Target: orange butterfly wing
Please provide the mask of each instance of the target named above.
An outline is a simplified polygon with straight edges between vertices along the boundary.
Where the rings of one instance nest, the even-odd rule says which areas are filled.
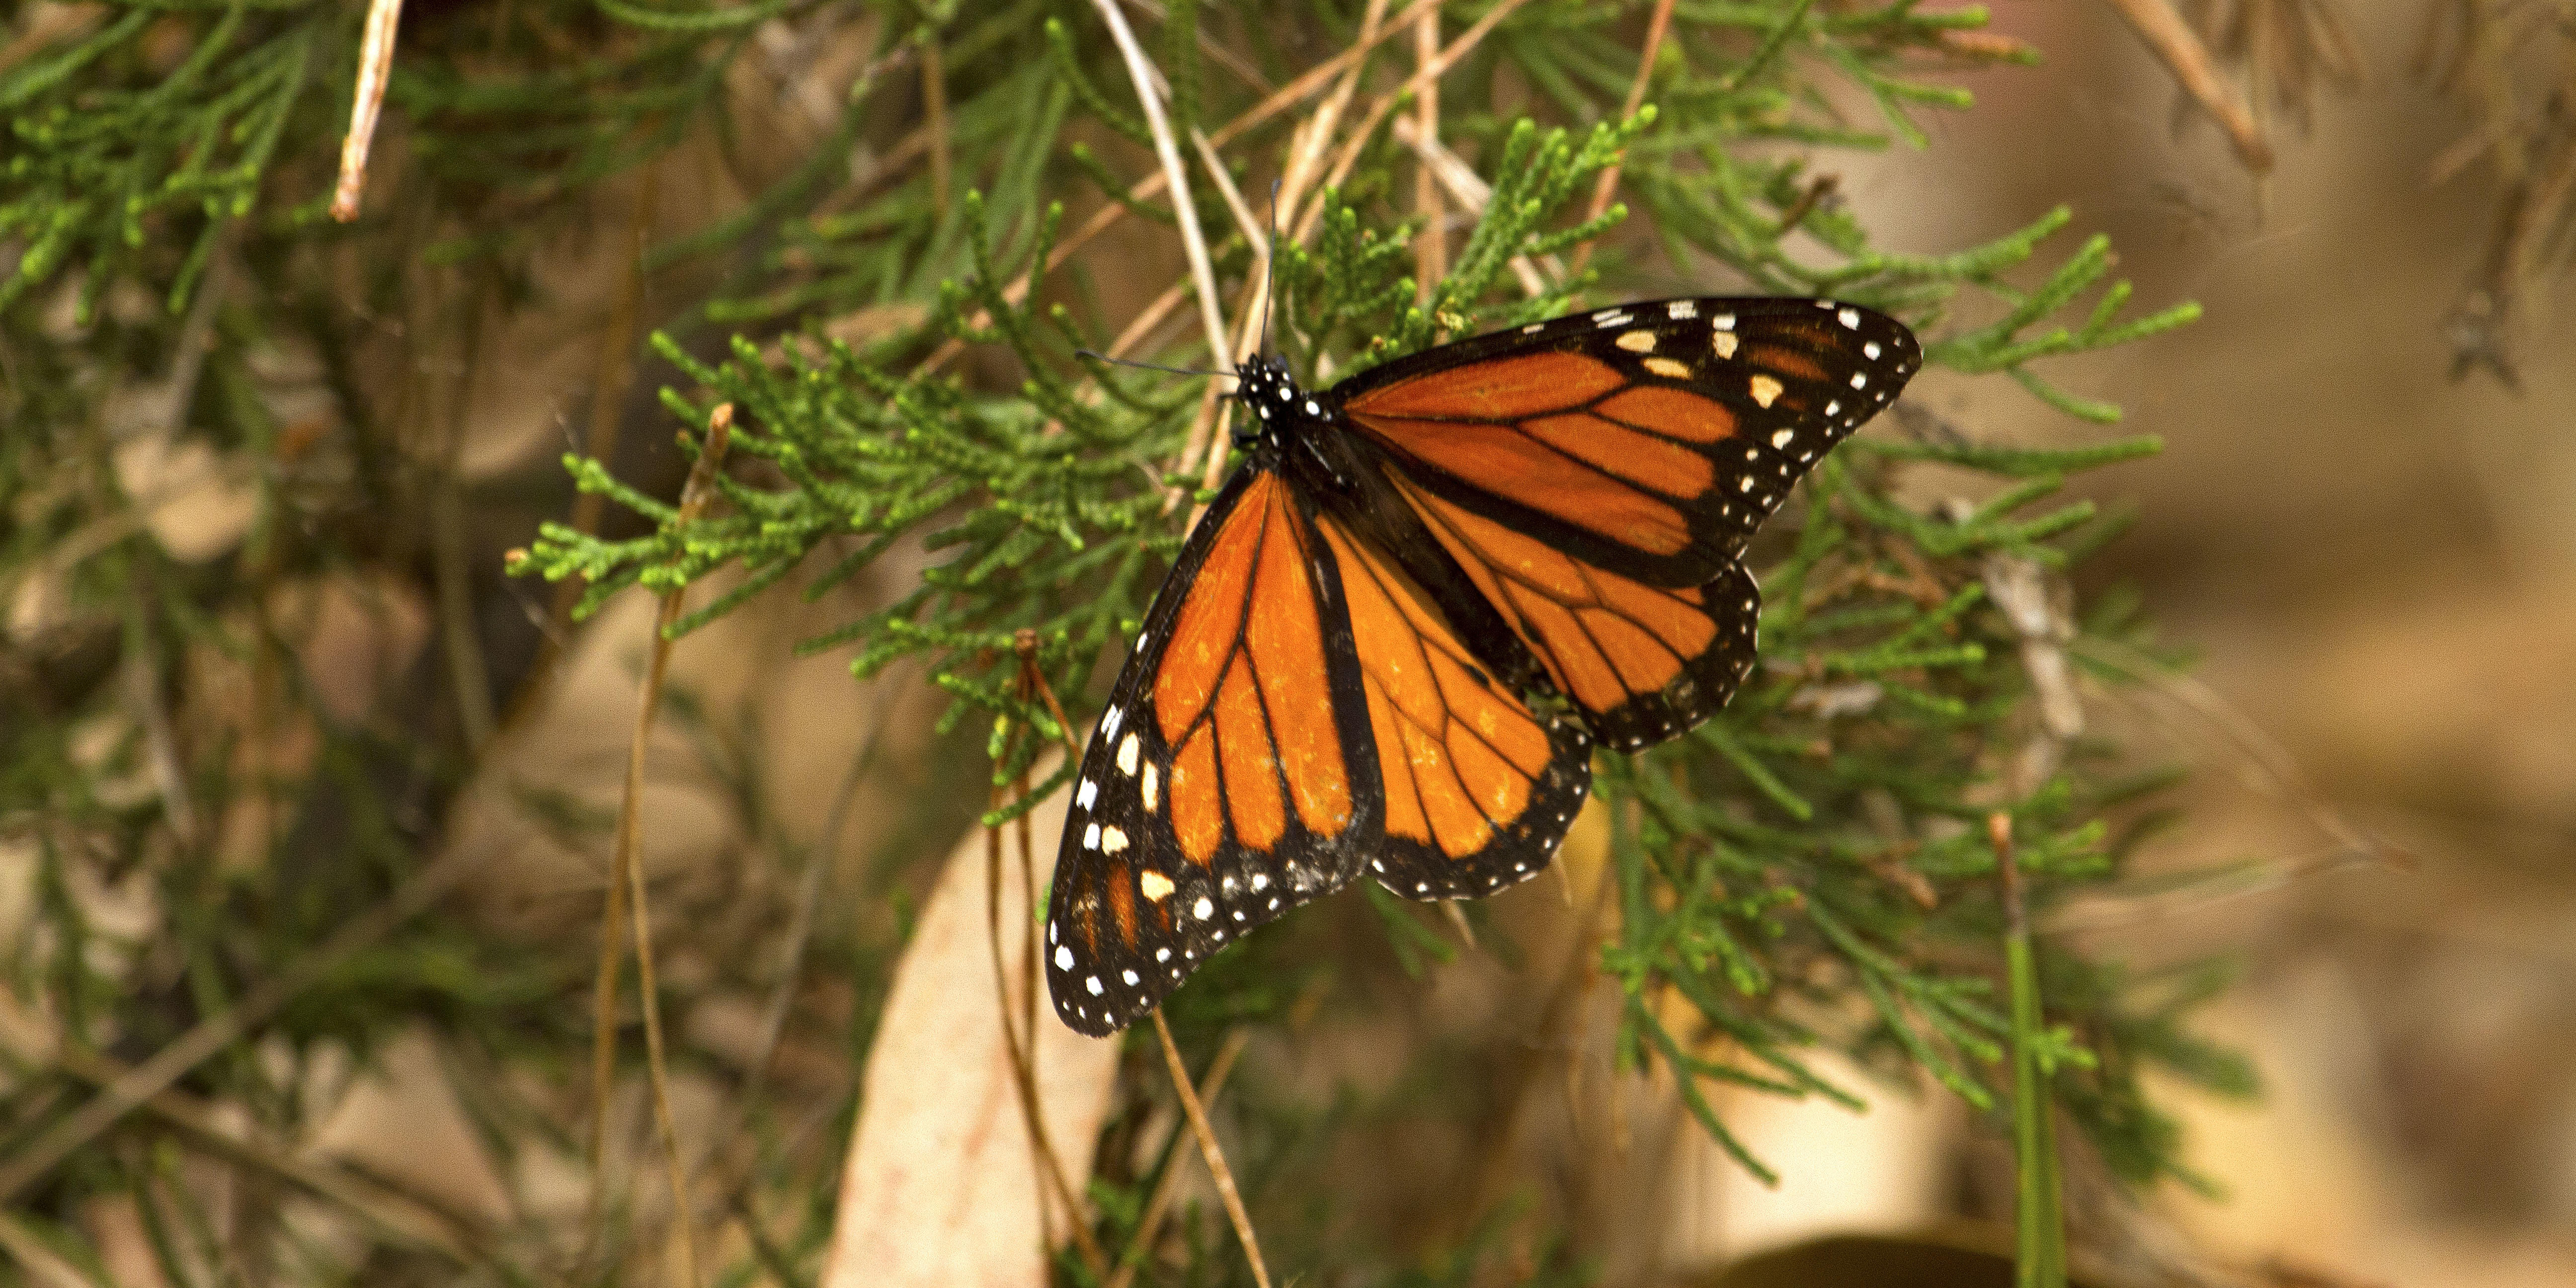
[[[1535,874],[1550,861],[1588,790],[1590,739],[1577,721],[1538,715],[1470,650],[1392,560],[1329,514],[1317,522],[1345,593],[1376,759],[1385,794],[1384,840],[1369,869],[1388,888],[1413,899],[1479,897]]]
[[[1332,391],[1340,409],[1426,490],[1552,548],[1646,585],[1695,588],[1716,579],[1814,461],[1890,400],[1921,363],[1920,349],[1905,327],[1874,311],[1830,302],[1762,299],[1687,299],[1625,305],[1445,346],[1364,373]]]
[[[1240,470],[1194,531],[1157,597],[1083,758],[1050,895],[1046,951],[1057,1012],[1071,1028],[1099,1036],[1123,1027],[1155,1006],[1204,958],[1233,938],[1347,882],[1375,852],[1384,802],[1340,585],[1306,508],[1284,476],[1270,469]]]
[[[1385,454],[1394,491],[1608,748],[1631,751],[1679,735],[1721,709],[1752,664],[1760,592],[1738,560],[1744,544],[1818,458],[1893,398],[1922,360],[1911,333],[1888,317],[1855,306],[1796,300],[1698,299],[1632,304],[1447,346],[1366,373],[1332,391],[1341,413]]]

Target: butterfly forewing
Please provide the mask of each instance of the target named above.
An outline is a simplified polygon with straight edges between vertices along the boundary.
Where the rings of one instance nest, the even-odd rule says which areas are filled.
[[[1364,373],[1331,392],[1340,409],[1366,434],[1393,453],[1407,474],[1434,494],[1595,567],[1656,587],[1699,587],[1720,576],[1793,485],[1820,456],[1888,402],[1920,365],[1920,351],[1909,330],[1875,311],[1827,301],[1710,298],[1645,302],[1576,315],[1426,351]]]
[[[1301,500],[1279,473],[1256,465],[1240,471],[1203,518],[1156,598],[1083,760],[1052,886],[1047,931],[1050,990],[1061,1018],[1080,1032],[1106,1035],[1146,1013],[1225,942],[1349,881],[1374,850],[1384,798],[1359,693],[1359,677],[1338,575]]]

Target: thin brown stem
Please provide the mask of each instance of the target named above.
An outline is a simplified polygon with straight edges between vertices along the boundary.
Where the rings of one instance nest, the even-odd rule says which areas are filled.
[[[1241,1242],[1257,1288],[1269,1288],[1270,1282],[1259,1248],[1257,1238],[1234,1181],[1159,1006],[1151,1014],[1173,1084],[1234,1229]]]
[[[1151,66],[1115,0],[1094,0],[1118,47],[1136,92],[1168,186],[1198,298],[1211,356],[1221,358],[1226,350],[1226,329],[1210,260],[1184,164],[1157,90]]]
[[[144,1101],[141,1109],[176,1129],[199,1152],[242,1168],[259,1171],[349,1211],[394,1244],[468,1266],[493,1264],[489,1255],[459,1233],[457,1220],[406,1194],[304,1155],[294,1146],[255,1126],[225,1122],[215,1106],[176,1090],[165,1090]],[[132,1074],[130,1067],[67,1042],[49,1055],[49,1065],[76,1078],[105,1088]]]
[[[1428,63],[1418,69],[1406,82],[1376,100],[1360,124],[1348,135],[1318,189],[1336,187],[1345,180],[1369,141],[1407,95],[1421,92],[1474,49],[1499,23],[1523,6],[1526,0],[1502,0]],[[1321,201],[1310,203],[1296,226],[1296,239],[1301,242],[1311,234],[1323,211]]]
[[[634,719],[612,863],[609,924],[603,926],[603,967],[594,1012],[611,1020],[596,1036],[594,1072],[613,1066],[614,1038],[613,1014],[617,967],[614,949],[616,891],[623,887],[637,964],[639,1001],[646,1037],[648,1081],[672,1194],[672,1239],[683,1285],[698,1285],[693,1213],[669,1095],[666,1053],[660,1018],[646,881],[639,855],[641,800],[650,730],[673,643],[670,632],[680,617],[687,587],[681,586],[662,595]],[[676,524],[683,528],[697,520],[716,493],[715,480],[727,448],[732,419],[731,404],[720,404],[710,416],[707,435],[683,490]],[[608,1101],[602,1096],[595,1111],[604,1119]],[[605,1141],[600,1129],[594,1128],[594,1148]]]
[[[1441,182],[1428,158],[1428,147],[1439,139],[1439,86],[1435,79],[1417,96],[1414,130],[1425,158],[1417,161],[1415,177],[1415,214],[1423,223],[1414,240],[1418,302],[1428,303],[1447,271],[1445,214]],[[1439,46],[1439,16],[1436,10],[1423,13],[1414,22],[1416,66],[1426,66],[1437,57]]]
[[[377,125],[398,34],[401,0],[370,0],[362,41],[349,130],[346,134],[330,212],[335,221],[348,222],[357,218],[373,136]]]
[[[1024,1030],[1014,1020],[1000,921],[1003,861],[999,826],[987,826],[986,833],[988,942],[994,973],[997,1013],[1025,1129],[1029,1136],[1034,1167],[1039,1174],[1041,1218],[1048,1210],[1045,1200],[1050,1193],[1066,1215],[1076,1250],[1095,1279],[1106,1271],[1106,1255],[1097,1242],[1046,1129],[1034,1072],[1034,1025]],[[996,787],[991,796],[992,807],[998,809],[1010,802],[1003,789]]]
[[[1637,71],[1621,112],[1621,120],[1634,117],[1641,106],[1669,26],[1674,0],[1658,0],[1650,20]],[[1621,174],[1622,160],[1614,160],[1599,176],[1585,215],[1585,223],[1600,218],[1609,208]],[[1585,270],[1595,245],[1595,240],[1587,240],[1574,251],[1569,268],[1577,276]]]
[[[1176,1164],[1165,1166],[1140,1215],[1134,1236],[1108,1284],[1108,1288],[1130,1287],[1168,1212],[1182,1168]],[[1197,1095],[1202,1104],[1215,1103],[1247,1042],[1247,1034],[1238,1028],[1229,1032],[1204,1078],[1200,1081]],[[1167,1157],[1178,1140],[1168,1138],[1159,1155]],[[1174,1134],[1191,1129],[1186,1121],[1174,1126]]]
[[[2183,91],[2208,112],[2229,137],[2242,164],[2257,174],[2267,172],[2274,163],[2270,147],[2254,114],[2218,77],[2204,43],[2166,0],[2108,0],[2166,65]]]
[[[1209,135],[1210,143],[1220,149],[1304,100],[1355,63],[1396,28],[1388,27],[1371,40],[1363,40],[1311,69]],[[1127,203],[1107,203],[1055,246],[1043,265],[1034,266],[1002,291],[1003,301],[1015,305],[1025,299],[1034,285],[1125,216],[1129,205],[1144,202],[1164,192],[1168,179],[1160,170],[1139,180],[1127,193]],[[965,344],[952,338],[933,350],[922,366],[924,371],[937,371],[963,353]],[[1403,19],[1424,9],[1435,8],[1442,0],[1416,0]],[[975,327],[990,326],[990,316],[979,312],[970,322]],[[906,143],[927,146],[918,133]],[[888,153],[889,164],[904,149]]]

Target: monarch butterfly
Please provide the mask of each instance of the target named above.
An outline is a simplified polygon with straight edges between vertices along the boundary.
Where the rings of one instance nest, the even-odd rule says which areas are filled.
[[[1276,358],[1251,359],[1238,371],[1243,461],[1206,510],[1156,595],[1082,761],[1050,894],[1046,952],[1056,1013],[1076,1031],[1105,1036],[1145,1014],[1224,943],[1367,872],[1399,895],[1422,900],[1486,895],[1548,864],[1588,790],[1592,749],[1635,750],[1686,732],[1722,707],[1752,664],[1759,590],[1738,559],[1749,537],[1818,458],[1891,400],[1922,362],[1909,329],[1869,309],[1819,299],[1699,298],[1627,304],[1435,347],[1307,393]]]

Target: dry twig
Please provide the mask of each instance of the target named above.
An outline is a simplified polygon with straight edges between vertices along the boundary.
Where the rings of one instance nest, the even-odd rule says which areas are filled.
[[[1270,1282],[1254,1231],[1230,1171],[1159,1006],[1152,1012],[1156,1031],[1177,1094],[1230,1219],[1243,1246],[1257,1288],[1269,1288]]]
[[[1651,16],[1636,75],[1622,109],[1621,119],[1633,118],[1640,109],[1669,25],[1674,0],[1658,0]],[[1585,216],[1585,222],[1600,218],[1608,209],[1620,178],[1622,161],[1615,160],[1601,172]],[[1571,272],[1578,275],[1585,270],[1596,241],[1588,239],[1574,251],[1570,266]]]
[[[1211,355],[1223,355],[1226,350],[1226,330],[1212,267],[1188,182],[1188,176],[1154,82],[1153,70],[1115,0],[1094,0],[1120,51],[1139,99],[1169,189],[1200,306]]]
[[[1132,1283],[1169,1210],[1181,1169],[1177,1164],[1166,1166],[1142,1209],[1134,1236],[1106,1288],[1129,1288]],[[1197,1096],[1202,1105],[1213,1103],[1221,1092],[1248,1039],[1242,1029],[1230,1030],[1208,1071],[1198,1086]],[[1168,1140],[1160,1153],[1166,1156],[1178,1140]],[[1187,1121],[1174,1125],[1174,1133],[1190,1129]]]
[[[2268,172],[2274,162],[2271,149],[2251,111],[2216,74],[2204,43],[2166,0],[2108,0],[2167,66],[2181,87],[2225,130],[2242,164],[2256,174]]]
[[[354,92],[351,123],[345,139],[330,213],[335,220],[348,223],[357,217],[367,164],[394,53],[402,0],[370,0],[361,46],[359,70]]]
[[[619,912],[628,912],[635,941],[639,997],[646,1038],[649,1084],[672,1193],[672,1237],[683,1284],[693,1288],[699,1281],[689,1192],[671,1107],[650,931],[647,885],[638,853],[644,770],[651,727],[673,643],[669,633],[680,617],[686,586],[667,591],[661,598],[634,721],[603,921],[601,962],[594,1001],[594,1125],[591,1143],[594,1174],[592,1217],[599,1219],[606,1122],[614,1071],[615,1003],[622,950]],[[716,494],[715,481],[727,448],[732,419],[731,404],[719,404],[710,415],[707,435],[684,488],[676,524],[684,528],[696,520]]]

